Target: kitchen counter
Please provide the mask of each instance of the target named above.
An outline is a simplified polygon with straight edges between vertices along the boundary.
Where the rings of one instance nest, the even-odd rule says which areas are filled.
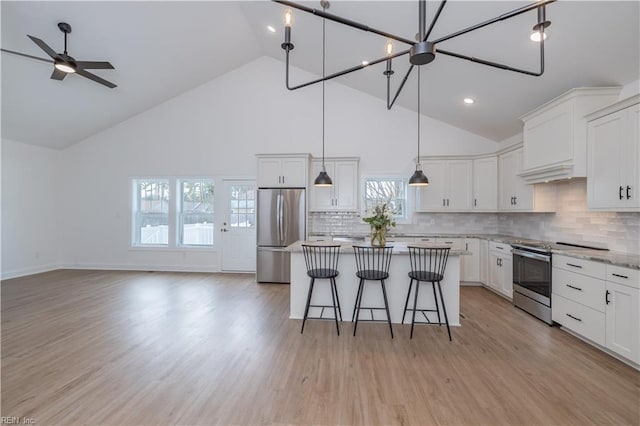
[[[410,266],[407,243],[392,243],[394,248],[389,271],[389,279],[385,280],[391,320],[394,323],[401,323],[409,284],[408,274]],[[299,319],[303,317],[309,284],[302,248],[302,244],[319,245],[332,245],[337,243],[331,243],[312,241],[298,241],[287,248],[291,254],[290,318]],[[340,273],[336,280],[343,320],[347,321],[352,317],[359,281],[356,275],[356,263],[352,248],[354,243],[340,243],[341,249],[338,265]],[[449,256],[442,285],[442,291],[450,325],[459,327],[460,294],[460,255],[466,255],[467,251],[451,249]],[[362,306],[384,306],[379,284],[369,281],[362,300]],[[315,284],[312,304],[331,304],[331,293],[327,280],[320,280]],[[417,306],[431,309],[435,308],[434,293],[422,285]],[[450,247],[442,244],[420,243],[411,243],[408,245],[426,247]],[[309,316],[319,316],[320,308],[310,308]],[[363,319],[369,319],[369,311],[362,311]],[[410,315],[406,315],[405,322],[410,322]],[[376,319],[383,314],[376,312]],[[438,321],[435,315],[430,321]]]
[[[640,269],[640,254],[627,253],[610,251],[579,249],[564,249],[560,250],[552,250],[553,253],[572,257],[601,262],[627,268],[636,269]],[[549,243],[548,241],[536,240],[498,234],[462,234],[444,233],[440,234],[428,233],[388,233],[387,236],[391,238],[395,237],[416,238],[476,238],[508,244]],[[356,233],[346,235],[314,233],[309,236],[350,237],[366,237],[370,234]]]

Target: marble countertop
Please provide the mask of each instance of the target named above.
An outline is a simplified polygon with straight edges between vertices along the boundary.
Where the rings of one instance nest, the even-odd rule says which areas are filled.
[[[584,249],[564,249],[560,250],[552,250],[552,253],[562,255],[605,263],[628,268],[640,270],[640,254],[627,253],[611,251],[594,250]],[[429,237],[440,238],[478,238],[511,245],[512,244],[541,243],[549,243],[548,241],[536,240],[517,237],[508,235],[494,234],[484,234],[462,233],[458,234],[448,233],[437,234],[431,233],[388,233],[387,236],[392,237],[425,238]],[[334,234],[312,233],[311,236],[352,237],[368,236],[369,234],[362,233],[344,234]],[[317,242],[309,242],[313,244]]]
[[[341,249],[350,252],[353,246],[366,246],[371,247],[370,243],[357,243],[357,244],[349,242],[329,242],[307,241],[297,241],[286,248],[289,252],[302,253],[302,245],[326,246],[339,245]],[[393,255],[400,254],[409,254],[408,245],[413,247],[436,248],[449,248],[449,245],[430,243],[405,243],[396,242],[392,243],[388,243],[387,246],[393,246]],[[471,253],[465,250],[451,249],[449,253],[451,256],[470,255]]]

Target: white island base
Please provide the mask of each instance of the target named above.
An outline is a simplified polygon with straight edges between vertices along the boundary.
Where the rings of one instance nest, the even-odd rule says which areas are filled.
[[[401,323],[410,280],[408,276],[410,269],[409,255],[406,243],[393,243],[394,248],[389,271],[389,278],[385,282],[390,313],[392,323]],[[342,244],[338,265],[339,275],[336,280],[343,321],[350,321],[353,313],[359,281],[355,274],[356,270],[355,258],[351,244]],[[290,319],[303,319],[310,281],[306,268],[301,244],[322,245],[315,242],[299,242],[289,247],[291,260]],[[449,256],[443,280],[441,284],[448,318],[450,326],[459,326],[460,255],[467,252],[451,250]],[[385,307],[379,281],[366,281],[361,307]],[[329,280],[316,280],[311,305],[332,305],[332,301]],[[421,283],[417,308],[435,309],[434,294],[430,283]],[[373,310],[374,317],[378,320],[386,320],[386,312]],[[321,308],[310,308],[309,317],[319,317]],[[361,310],[360,319],[371,319],[371,310]],[[324,308],[324,318],[333,318],[333,308]],[[430,322],[437,322],[437,313],[427,313]],[[426,321],[420,312],[416,312],[416,321]],[[405,315],[405,323],[411,323],[411,311]],[[425,244],[411,244],[412,246],[437,247],[441,246]],[[408,307],[413,307],[413,289]],[[441,308],[441,319],[444,324],[444,317]]]

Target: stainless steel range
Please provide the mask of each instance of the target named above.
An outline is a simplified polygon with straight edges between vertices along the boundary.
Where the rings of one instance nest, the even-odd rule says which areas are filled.
[[[521,244],[512,244],[513,264],[513,301],[515,306],[522,309],[550,325],[553,325],[551,308],[552,302],[551,298],[552,288],[552,250],[567,250],[586,249],[607,250],[602,248],[560,242],[556,243],[533,242],[529,241]]]

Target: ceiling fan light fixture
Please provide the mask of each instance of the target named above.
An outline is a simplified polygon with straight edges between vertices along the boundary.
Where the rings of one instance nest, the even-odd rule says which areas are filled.
[[[72,62],[68,62],[60,59],[56,59],[54,65],[55,68],[63,72],[68,73],[75,73],[76,71],[76,64]]]

